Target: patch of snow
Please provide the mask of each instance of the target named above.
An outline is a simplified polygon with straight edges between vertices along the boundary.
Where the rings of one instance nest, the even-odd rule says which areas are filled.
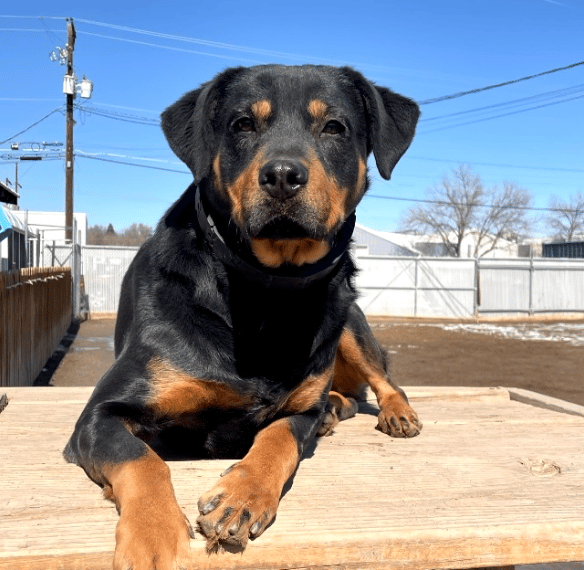
[[[580,323],[556,323],[552,324],[538,323],[505,324],[505,325],[482,323],[466,323],[464,324],[441,324],[429,325],[439,327],[446,331],[463,332],[492,335],[504,338],[509,338],[521,340],[526,340],[560,342],[566,342],[575,346],[584,346],[584,324]]]

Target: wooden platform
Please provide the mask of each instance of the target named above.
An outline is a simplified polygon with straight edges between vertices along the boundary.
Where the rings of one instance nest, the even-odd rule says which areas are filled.
[[[320,439],[301,464],[289,490],[283,497],[275,524],[242,554],[206,555],[202,537],[191,542],[193,568],[308,569],[420,569],[465,568],[584,560],[584,408],[530,393],[503,389],[409,388],[408,393],[425,426],[420,436],[411,440],[392,439],[373,429],[376,423],[374,405],[364,403],[358,416],[341,424],[333,437]],[[0,414],[0,569],[45,570],[67,568],[100,569],[111,567],[117,513],[112,505],[101,498],[101,492],[78,467],[66,464],[60,454],[91,389],[47,388],[0,388],[0,395],[6,393],[10,402]],[[197,499],[232,461],[170,462],[177,498],[192,522],[197,518]]]

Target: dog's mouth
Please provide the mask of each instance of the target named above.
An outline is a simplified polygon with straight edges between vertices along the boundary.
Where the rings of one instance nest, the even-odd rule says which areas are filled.
[[[303,239],[324,240],[328,239],[329,231],[324,227],[316,213],[306,207],[298,207],[283,209],[259,209],[251,213],[247,220],[245,233],[250,239],[292,240]]]
[[[275,268],[287,265],[299,266],[314,263],[323,258],[330,250],[329,241],[313,227],[301,223],[287,217],[275,217],[265,224],[251,237],[250,243],[252,252],[258,261],[266,267]]]
[[[280,240],[293,239],[316,238],[304,225],[288,218],[280,217],[270,221],[261,228],[253,237],[257,239],[267,239]]]

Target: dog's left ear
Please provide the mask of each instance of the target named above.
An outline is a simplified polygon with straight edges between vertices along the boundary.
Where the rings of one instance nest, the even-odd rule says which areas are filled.
[[[420,111],[417,103],[386,88],[375,85],[369,81],[361,74],[351,68],[343,68],[343,72],[351,79],[364,100],[369,123],[368,152],[373,151],[379,172],[384,179],[389,180],[394,167],[408,148],[413,139],[417,122],[420,115]]]
[[[240,68],[230,68],[221,73],[211,81],[204,84],[197,89],[187,93],[161,113],[161,126],[165,136],[172,150],[189,168],[193,173],[196,184],[209,174],[213,158],[213,153],[216,148],[213,124],[216,114],[218,102],[222,86],[233,78],[238,73]]]
[[[164,134],[172,150],[191,170],[197,183],[208,174],[211,161],[210,150],[212,143],[209,139],[209,130],[206,126],[205,108],[211,86],[208,82],[198,89],[187,93],[164,111],[161,115],[161,126]]]

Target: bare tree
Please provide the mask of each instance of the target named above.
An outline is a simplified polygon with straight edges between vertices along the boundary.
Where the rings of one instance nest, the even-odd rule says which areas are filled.
[[[409,209],[402,220],[400,226],[402,231],[420,234],[438,235],[448,254],[460,258],[462,242],[467,235],[474,234],[474,256],[482,256],[496,248],[502,239],[516,239],[530,230],[527,214],[531,201],[531,194],[514,183],[505,183],[502,188],[495,187],[487,190],[480,177],[465,165],[458,165],[448,177],[444,177],[439,185],[434,185],[428,192],[426,201]]]
[[[142,244],[147,238],[151,236],[153,232],[151,227],[144,224],[139,224],[133,223],[130,227],[126,228],[122,235],[123,241],[123,245],[138,246]]]
[[[529,192],[512,182],[505,182],[502,188],[494,187],[487,195],[488,205],[484,205],[477,217],[476,236],[476,243],[473,255],[476,257],[483,256],[496,248],[501,239],[516,242],[530,231],[530,222],[526,214],[531,204],[531,196]]]
[[[549,208],[554,210],[547,215],[546,220],[548,226],[555,239],[563,241],[573,241],[575,237],[580,234],[584,234],[584,195],[581,190],[575,195],[569,197],[567,201],[563,201],[554,196],[550,199]]]
[[[105,245],[106,236],[107,228],[103,226],[99,225],[93,225],[88,228],[87,235],[87,245]]]
[[[152,235],[152,228],[146,225],[134,223],[130,226],[120,233],[116,233],[111,223],[108,227],[97,225],[89,227],[87,237],[87,244],[93,245],[140,246],[146,239]]]

